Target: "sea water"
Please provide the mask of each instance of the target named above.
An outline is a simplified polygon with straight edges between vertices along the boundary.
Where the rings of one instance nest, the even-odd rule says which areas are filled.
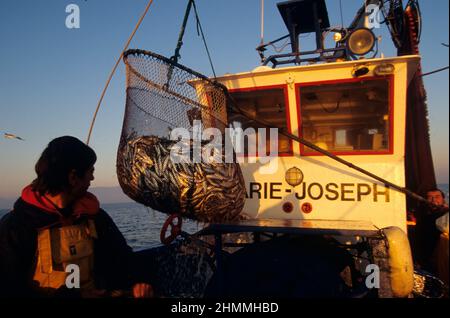
[[[131,202],[129,203],[105,204],[101,206],[111,217],[124,236],[130,246],[136,251],[161,245],[160,238],[161,229],[168,215],[152,210],[138,203]],[[203,225],[200,223],[189,220],[183,220],[182,230],[190,234],[194,233],[202,229]],[[9,212],[9,209],[0,209],[0,219],[4,215]]]

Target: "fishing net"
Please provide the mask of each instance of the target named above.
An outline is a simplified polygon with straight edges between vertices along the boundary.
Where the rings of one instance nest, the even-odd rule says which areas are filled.
[[[200,74],[159,55],[147,51],[129,50],[123,54],[127,77],[126,96],[126,108],[117,158],[117,174],[122,190],[132,199],[161,212],[169,214],[178,213],[186,217],[204,222],[217,222],[238,219],[245,201],[245,186],[241,170],[235,160],[225,160],[225,129],[227,125],[226,98],[226,89]],[[220,146],[211,147],[211,135],[203,134],[208,128],[214,128],[219,135]]]

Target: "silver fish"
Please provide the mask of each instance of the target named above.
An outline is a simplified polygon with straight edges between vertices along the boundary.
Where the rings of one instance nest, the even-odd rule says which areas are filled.
[[[170,157],[171,146],[176,142],[152,136],[138,136],[133,133],[127,137],[123,137],[118,151],[117,166],[118,178],[124,192],[134,200],[166,213],[173,213],[176,209],[185,216],[204,222],[230,220],[239,216],[245,201],[245,189],[242,174],[237,164],[221,163],[197,163],[193,164],[187,163],[173,163]],[[191,141],[184,141],[192,149],[193,145]]]

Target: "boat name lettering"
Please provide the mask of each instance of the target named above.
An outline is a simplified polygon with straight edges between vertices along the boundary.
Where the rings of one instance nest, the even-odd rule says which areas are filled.
[[[282,182],[249,182],[249,190],[247,194],[247,198],[252,199],[283,199],[283,193],[288,194],[293,193],[298,200],[310,199],[311,200],[321,200],[325,199],[331,201],[356,202],[360,202],[368,199],[374,202],[390,202],[390,189],[381,185],[373,183],[329,183],[324,185],[318,182],[310,183],[303,182],[297,188],[283,188]]]

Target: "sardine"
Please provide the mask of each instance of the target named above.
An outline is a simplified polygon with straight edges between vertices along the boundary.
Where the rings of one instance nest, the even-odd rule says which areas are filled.
[[[245,202],[245,189],[242,174],[237,164],[214,163],[174,164],[170,158],[170,149],[175,142],[158,138],[154,136],[138,136],[134,133],[121,139],[121,144],[118,151],[117,170],[120,183],[125,193],[135,200],[165,213],[173,213],[176,209],[185,216],[207,222],[214,220],[230,220],[239,215]],[[191,141],[185,141],[191,148],[191,155],[193,146]]]

